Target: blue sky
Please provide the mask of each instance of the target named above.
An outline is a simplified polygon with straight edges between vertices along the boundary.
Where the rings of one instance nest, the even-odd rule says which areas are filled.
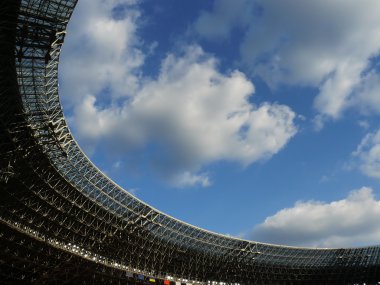
[[[96,165],[120,185],[151,205],[179,219],[213,231],[254,240],[284,244],[326,247],[354,246],[380,243],[380,223],[376,220],[380,213],[380,68],[380,2],[373,0],[362,1],[322,0],[307,2],[299,0],[244,0],[196,1],[80,0],[69,26],[60,64],[60,86],[61,98],[69,125],[80,145]]]

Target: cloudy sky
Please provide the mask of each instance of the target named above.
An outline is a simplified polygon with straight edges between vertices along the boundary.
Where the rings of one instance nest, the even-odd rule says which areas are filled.
[[[146,0],[79,0],[68,30],[60,65],[60,91],[66,117],[77,140],[86,153],[100,169],[133,194],[166,213],[209,230],[259,241],[302,246],[335,247],[380,244],[380,109],[380,2],[376,0],[319,0],[315,1],[287,0],[150,1]]]

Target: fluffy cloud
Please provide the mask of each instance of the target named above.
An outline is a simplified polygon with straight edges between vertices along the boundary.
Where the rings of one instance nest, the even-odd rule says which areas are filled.
[[[380,201],[375,199],[372,188],[365,187],[351,192],[347,198],[329,203],[311,201],[305,202],[298,202],[291,208],[284,209],[265,219],[265,221],[254,229],[252,235],[252,239],[268,242],[301,246],[337,247],[352,246],[367,244],[378,244],[380,237],[380,226],[378,219],[380,212]]]
[[[294,123],[295,113],[287,106],[265,103],[257,107],[249,102],[249,97],[255,92],[252,84],[240,71],[233,71],[229,74],[225,75],[218,72],[216,59],[206,54],[198,46],[191,46],[180,56],[170,55],[163,61],[158,79],[145,82],[135,95],[121,105],[115,105],[105,108],[98,108],[95,96],[87,96],[76,106],[74,114],[75,125],[81,137],[94,143],[102,141],[123,153],[133,150],[150,151],[151,164],[174,185],[185,186],[196,184],[206,186],[211,184],[207,174],[198,172],[207,164],[221,160],[235,161],[244,165],[248,165],[258,160],[269,158],[283,147],[296,132]]]
[[[362,113],[367,114],[377,113],[380,114],[380,74],[379,74],[372,70],[372,71],[363,76],[363,78],[360,84],[357,88],[357,96],[352,99],[352,105],[359,106],[361,109]]]
[[[203,23],[221,22],[225,19],[230,28],[222,28],[223,36],[231,32],[233,27],[246,26],[247,31],[241,44],[241,52],[242,60],[254,73],[262,78],[273,87],[283,83],[295,85],[313,86],[319,89],[319,93],[315,99],[314,105],[321,115],[319,121],[324,118],[339,118],[346,109],[363,104],[368,106],[375,101],[378,103],[378,75],[371,65],[371,59],[380,53],[380,2],[376,0],[365,0],[360,2],[353,0],[343,0],[331,1],[327,0],[313,1],[292,0],[278,1],[256,0],[254,6],[247,1],[243,4],[237,6],[243,15],[247,15],[247,9],[252,18],[247,23],[246,16],[240,18],[235,16],[239,14],[235,9],[226,9],[224,1],[216,1],[212,11],[201,15],[195,26],[201,35],[213,39],[218,38],[208,31],[209,27]],[[370,70],[370,77],[364,74]],[[380,108],[371,108],[378,112]],[[360,88],[361,92],[357,92],[356,88]]]
[[[197,33],[198,33],[202,36],[212,39],[226,39],[234,28],[244,27],[250,22],[252,1],[242,0],[237,0],[233,1],[227,0],[214,1],[213,10],[214,11],[210,12],[203,11],[198,18],[194,24],[194,27]]]
[[[110,97],[117,98],[131,95],[138,87],[140,78],[139,69],[144,62],[144,53],[138,48],[140,40],[136,35],[137,23],[140,14],[133,0],[112,0],[108,1],[94,0],[80,0],[74,12],[75,14],[69,24],[69,32],[64,44],[60,67],[61,90],[65,106],[71,107],[88,95],[97,96],[104,94]]]
[[[142,73],[144,62],[147,55],[144,51],[147,45],[138,36],[138,30],[140,13],[135,0],[81,0],[70,23],[69,34],[65,42],[60,69],[61,92],[65,109],[69,110],[71,126],[87,152],[102,150],[117,157],[118,161],[132,155],[141,154],[139,160],[147,160],[141,164],[148,165],[173,185],[180,187],[195,185],[206,186],[210,185],[211,181],[203,167],[218,160],[226,160],[248,165],[258,160],[269,158],[283,147],[296,132],[294,122],[295,114],[291,109],[283,105],[264,103],[258,107],[250,103],[249,98],[254,92],[254,85],[238,70],[225,75],[218,71],[217,59],[205,53],[199,46],[190,46],[180,55],[169,54],[162,62],[158,77],[154,79],[146,78]]]
[[[360,170],[366,175],[370,177],[374,177],[375,178],[380,179],[380,130],[376,131],[378,132],[368,134],[364,137],[354,153],[353,152],[353,156],[357,158]]]

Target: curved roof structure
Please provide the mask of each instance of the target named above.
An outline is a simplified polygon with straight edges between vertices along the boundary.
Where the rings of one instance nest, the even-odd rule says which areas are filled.
[[[141,282],[148,275],[151,280],[167,279],[190,283],[289,284],[300,283],[311,284],[380,282],[380,246],[345,249],[309,249],[266,244],[233,238],[210,232],[182,222],[155,209],[136,198],[113,182],[91,163],[73,138],[65,121],[59,99],[57,75],[60,51],[66,34],[66,27],[77,0],[3,0],[0,4],[0,239],[0,283],[51,284],[73,283],[98,284],[120,284],[124,282]]]

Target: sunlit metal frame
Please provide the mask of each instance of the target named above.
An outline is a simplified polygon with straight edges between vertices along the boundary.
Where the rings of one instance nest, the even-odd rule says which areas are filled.
[[[103,282],[112,283],[126,278],[125,272],[139,272],[145,275],[191,282],[213,282],[250,284],[339,283],[380,282],[380,246],[344,249],[314,249],[272,245],[228,237],[201,229],[178,220],[155,209],[135,197],[117,185],[91,163],[73,138],[64,118],[58,92],[58,63],[67,25],[77,0],[3,0],[0,4],[0,193],[3,198],[0,203],[0,234],[2,251],[0,267],[1,275],[9,280],[29,280],[37,283],[79,280],[79,276],[73,268],[61,265],[65,260],[72,259],[81,268],[92,268],[87,278],[102,278]],[[40,272],[45,272],[38,263],[60,269],[60,273],[50,279]],[[37,247],[44,247],[50,254],[40,255],[37,261],[30,253]],[[17,250],[13,245],[22,243],[30,246]]]

